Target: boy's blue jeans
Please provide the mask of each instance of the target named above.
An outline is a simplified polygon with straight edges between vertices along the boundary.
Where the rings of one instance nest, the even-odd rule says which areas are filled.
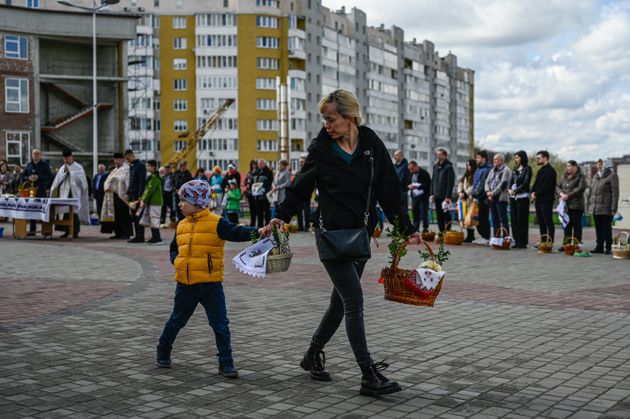
[[[177,283],[174,300],[174,307],[171,315],[165,326],[159,341],[159,346],[171,348],[179,331],[184,327],[200,302],[204,308],[210,325],[214,331],[216,343],[219,354],[219,362],[232,361],[231,339],[225,299],[222,283],[218,282],[189,285]]]

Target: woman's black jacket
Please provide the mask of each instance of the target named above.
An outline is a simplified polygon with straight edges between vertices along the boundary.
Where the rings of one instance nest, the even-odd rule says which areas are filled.
[[[316,186],[319,193],[318,203],[322,213],[324,227],[331,230],[359,228],[363,226],[370,175],[370,156],[374,156],[374,176],[368,230],[371,234],[376,226],[376,200],[391,223],[398,216],[403,231],[410,235],[414,230],[407,214],[401,207],[402,196],[400,184],[391,159],[384,144],[369,127],[359,126],[359,141],[352,163],[348,164],[332,150],[333,140],[323,128],[308,148],[308,155],[301,171],[297,174],[293,183],[286,191],[286,197],[276,210],[277,217],[286,222],[290,221],[293,215],[297,214],[303,202],[309,199]]]
[[[525,192],[529,193],[530,189],[530,184],[532,176],[532,170],[530,166],[524,166],[526,167],[519,166],[519,168],[515,168],[511,175],[510,185],[508,185],[508,188],[512,188],[513,185],[516,185],[516,189],[514,191],[516,194],[525,193]]]

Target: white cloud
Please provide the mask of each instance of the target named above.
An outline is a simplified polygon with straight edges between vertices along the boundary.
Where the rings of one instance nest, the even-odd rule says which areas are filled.
[[[394,24],[404,29],[406,39],[431,40],[442,55],[450,50],[458,57],[458,65],[475,69],[475,125],[477,142],[485,146],[508,151],[548,149],[566,158],[581,160],[620,155],[630,150],[630,0],[614,1],[607,4],[591,0],[451,0],[438,2],[431,0],[414,1],[390,0],[386,9],[380,1],[372,0],[349,2],[324,0],[324,5],[333,9],[355,6],[365,11],[370,25],[384,23],[387,28]]]

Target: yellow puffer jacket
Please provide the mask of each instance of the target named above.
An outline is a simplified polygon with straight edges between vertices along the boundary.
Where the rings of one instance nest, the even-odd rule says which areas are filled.
[[[211,282],[222,282],[224,273],[224,247],[225,241],[219,238],[217,230],[218,224],[221,217],[206,209],[187,217],[179,222],[176,233],[176,241],[178,248],[178,254],[174,262],[176,273],[175,281],[188,285]]]

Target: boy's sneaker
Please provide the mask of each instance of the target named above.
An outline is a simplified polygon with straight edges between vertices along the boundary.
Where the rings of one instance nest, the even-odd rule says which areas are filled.
[[[151,244],[161,244],[164,242],[160,239],[152,239],[154,238],[147,240],[146,243]]]
[[[219,374],[224,377],[233,379],[238,378],[238,372],[236,368],[235,368],[232,360],[221,362],[219,364]]]
[[[158,367],[163,368],[170,368],[172,363],[171,362],[171,353],[172,347],[162,347],[158,345],[156,348],[157,348],[157,363]]]

